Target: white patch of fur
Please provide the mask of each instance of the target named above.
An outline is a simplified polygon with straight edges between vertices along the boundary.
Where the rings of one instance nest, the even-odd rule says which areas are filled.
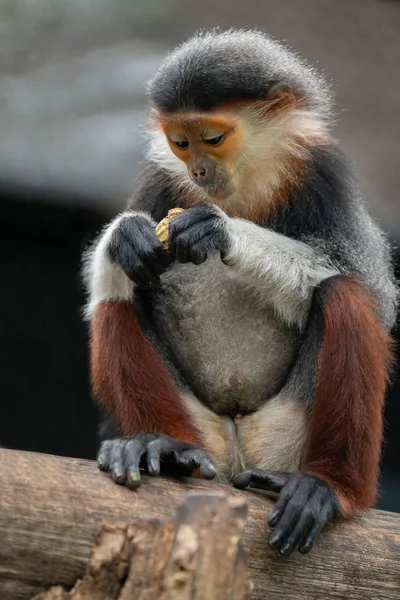
[[[179,159],[172,151],[165,135],[161,130],[151,130],[149,136],[149,147],[147,153],[147,158],[151,161],[155,162],[168,171],[177,175],[187,176],[187,168],[184,162]]]
[[[190,198],[193,198],[193,204],[203,201],[207,201],[207,196],[189,177],[186,164],[173,153],[169,145],[166,137],[164,133],[158,130],[155,130],[150,132],[149,143],[149,147],[147,153],[148,160],[152,161],[168,172],[173,177],[177,192],[180,197]]]
[[[256,412],[243,417],[238,425],[239,435],[245,462],[247,468],[257,468],[265,470],[294,471],[299,469],[304,452],[307,434],[308,420],[305,406],[293,398],[279,396],[265,403],[263,408]]]
[[[285,383],[290,365],[294,359],[299,335],[297,328],[288,327],[282,319],[277,317],[272,306],[259,300],[260,292],[256,286],[251,286],[238,269],[223,265],[218,252],[211,252],[204,264],[198,265],[174,263],[161,277],[163,293],[154,307],[157,328],[168,342],[180,370],[189,374],[190,382],[194,389],[201,390],[201,400],[218,414],[230,413],[233,404],[238,407],[238,412],[254,411],[264,404],[266,399],[275,396]]]
[[[313,113],[302,108],[278,109],[268,114],[264,101],[239,110],[231,111],[230,117],[240,120],[243,136],[243,151],[236,156],[233,180],[235,192],[224,200],[212,200],[190,180],[185,163],[175,156],[171,150],[164,134],[160,131],[154,131],[148,156],[173,175],[180,192],[186,191],[192,204],[202,200],[215,202],[228,216],[245,215],[248,221],[241,219],[226,219],[226,226],[231,238],[231,246],[227,258],[248,282],[260,291],[260,301],[275,308],[277,314],[289,325],[304,326],[307,317],[314,288],[323,280],[338,272],[324,256],[308,246],[251,223],[252,218],[257,216],[268,203],[274,204],[277,194],[286,181],[298,176],[293,171],[293,159],[307,160],[309,147],[328,136],[326,124]]]
[[[108,300],[113,300],[132,301],[134,284],[127,276],[119,265],[111,262],[109,256],[108,249],[112,235],[119,225],[121,221],[126,218],[134,218],[137,213],[133,211],[125,211],[112,220],[104,229],[88,250],[84,253],[82,275],[88,296],[88,300],[84,312],[85,319],[90,319],[99,303]],[[147,214],[139,213],[149,218]]]
[[[301,109],[279,110],[267,117],[258,115],[261,110],[265,112],[266,108],[265,103],[261,103],[239,113],[238,117],[246,125],[244,149],[238,157],[235,165],[236,179],[236,190],[234,194],[219,204],[228,214],[240,214],[240,209],[242,205],[247,214],[257,214],[260,210],[260,205],[275,204],[276,196],[286,181],[291,181],[296,175],[293,171],[293,159],[308,160],[308,147],[315,144],[315,139],[320,139],[327,135],[324,124],[311,113]]]
[[[273,204],[278,190],[286,181],[294,176],[291,170],[294,157],[307,160],[308,152],[307,147],[314,145],[316,141],[328,137],[327,127],[324,122],[311,112],[303,109],[278,110],[265,117],[266,104],[264,102],[237,111],[229,111],[227,115],[239,120],[243,126],[244,134],[243,150],[235,157],[232,182],[235,188],[234,193],[222,200],[207,196],[206,191],[201,189],[193,183],[189,176],[186,164],[173,153],[163,132],[159,130],[151,131],[148,158],[156,163],[173,177],[180,193],[185,192],[189,200],[193,204],[203,201],[216,203],[231,216],[245,211],[247,215],[259,212],[260,203]]]
[[[226,220],[225,225],[230,238],[230,247],[226,255],[226,259],[235,271],[240,273],[251,286],[258,290],[260,301],[265,305],[272,305],[279,316],[289,325],[304,326],[309,310],[313,290],[325,279],[338,273],[327,258],[306,244],[291,239],[268,229],[262,228],[247,220],[231,218]]]

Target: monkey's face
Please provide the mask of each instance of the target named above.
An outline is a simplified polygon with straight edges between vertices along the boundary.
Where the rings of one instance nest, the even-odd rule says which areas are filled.
[[[190,179],[213,199],[223,199],[235,192],[235,184],[236,160],[240,150],[243,135],[239,121],[224,115],[203,116],[199,115],[183,115],[182,117],[170,119],[164,122],[162,126],[172,152],[186,164]]]

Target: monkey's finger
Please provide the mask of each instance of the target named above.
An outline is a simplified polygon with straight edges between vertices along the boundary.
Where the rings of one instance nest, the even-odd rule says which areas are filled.
[[[198,244],[193,245],[188,247],[187,255],[189,259],[189,261],[195,265],[199,265],[203,263],[207,260],[207,251],[211,249],[204,245],[202,246]]]
[[[195,469],[199,468],[202,477],[206,479],[213,479],[216,475],[216,469],[210,457],[206,453],[201,450],[196,448],[197,449],[189,449],[179,453],[175,453],[175,462],[176,466],[183,470],[188,474],[192,473]]]
[[[268,543],[271,549],[281,550],[285,545],[296,525],[304,508],[295,502],[288,501],[279,520],[278,524],[274,526],[273,530]]]
[[[142,456],[146,453],[146,448],[140,440],[133,439],[126,442],[124,457],[124,463],[126,478],[126,482],[129,487],[136,490],[142,483],[139,467]]]
[[[268,522],[271,527],[275,527],[280,520],[286,508],[290,501],[293,501],[294,496],[296,498],[298,506],[301,507],[307,502],[307,499],[301,496],[297,495],[297,491],[299,486],[299,478],[292,478],[282,489],[280,493],[277,501],[273,510],[270,514],[268,518]]]
[[[185,264],[191,262],[188,245],[188,239],[184,236],[179,236],[170,247],[170,251],[176,258],[180,263]]]
[[[247,470],[240,473],[234,477],[232,482],[233,482],[234,487],[235,487],[239,489],[243,489],[247,487],[251,482],[252,478],[252,474],[251,470]]]
[[[207,253],[208,250],[215,249],[221,244],[221,235],[222,229],[221,225],[214,214],[209,214],[207,218],[190,223],[186,228],[180,229],[174,225],[175,219],[171,224],[171,228],[169,232],[169,250],[172,254],[176,255],[178,260],[180,253],[184,258],[179,262],[189,262],[185,254],[185,250],[189,252],[189,261],[190,259],[190,251],[196,249],[197,253]]]
[[[177,239],[175,244],[171,249],[171,251],[175,256],[179,263],[185,264],[190,262],[196,265],[202,264],[207,258],[207,253],[198,251],[195,246],[191,246],[189,241],[186,237],[182,237],[182,236]]]
[[[158,280],[160,275],[163,273],[167,265],[165,265],[159,260],[159,256],[155,250],[153,250],[146,255],[142,255],[141,258],[142,262],[150,275]],[[165,251],[164,249],[164,254],[166,254]]]
[[[183,232],[185,232],[196,225],[200,225],[205,222],[216,218],[217,214],[217,209],[210,205],[205,205],[203,206],[193,207],[178,215],[171,220],[169,224],[169,237],[171,240]]]
[[[154,234],[154,238],[141,246],[138,255],[139,258],[153,276],[157,277],[168,267],[168,255],[163,245]]]
[[[207,259],[207,253],[198,253],[200,252],[193,253],[192,251],[191,262],[195,265],[200,265],[204,263]]]
[[[198,252],[203,252],[214,248],[216,244],[213,242],[218,235],[219,228],[216,227],[214,221],[202,221],[204,222],[194,224],[188,229],[180,233],[173,235],[171,233],[171,241],[169,242],[171,251],[176,253],[179,246],[183,246],[190,250],[196,250]]]
[[[315,524],[315,518],[313,513],[306,505],[302,511],[298,520],[285,542],[281,545],[280,552],[282,555],[287,556],[297,549],[302,541],[309,533]]]
[[[159,241],[157,237],[157,241],[158,243],[156,246],[154,250],[154,254],[156,258],[156,259],[163,270],[168,267],[169,263],[168,253],[166,251],[163,244]]]
[[[215,232],[210,232],[200,239],[193,243],[189,247],[190,257],[192,262],[200,256],[206,255],[204,256],[207,257],[207,253],[212,250],[216,249],[218,245],[218,239],[216,239]]]
[[[306,534],[299,546],[299,552],[303,554],[310,552],[319,536],[319,535],[325,524],[324,520],[317,520],[312,527]]]
[[[112,440],[106,440],[101,443],[97,456],[97,462],[100,469],[104,471],[108,471],[111,459]]]
[[[150,275],[157,277],[163,268],[161,263],[158,258],[158,249],[164,250],[162,245],[147,222],[143,224],[138,220],[134,232],[130,231],[121,233],[118,244],[118,256],[119,262],[129,276],[137,271],[142,263],[147,269],[148,263],[152,263],[148,269]]]
[[[270,490],[274,492],[280,492],[284,486],[288,485],[291,473],[286,472],[263,471],[258,469],[253,469],[251,482],[253,486],[257,485],[265,489]]]
[[[207,258],[207,251],[214,250],[218,243],[214,232],[210,232],[203,236],[202,234],[195,237],[190,236],[190,233],[185,232],[178,237],[177,237],[171,248],[171,252],[175,253],[178,262],[185,263],[191,262],[196,265],[202,264]]]
[[[161,243],[157,239],[157,243],[161,244],[161,249],[157,246],[152,245],[152,246],[143,248],[141,252],[138,255],[139,259],[144,266],[150,276],[158,279],[168,265],[167,254],[164,248]]]
[[[110,469],[112,477],[117,484],[123,485],[126,479],[124,466],[123,461],[124,444],[123,441],[117,440],[112,444],[111,460]]]
[[[150,284],[157,285],[159,284],[159,277],[150,271],[148,267],[140,259],[136,259],[130,270],[127,274],[137,285],[146,287]]]
[[[201,476],[205,479],[214,479],[216,476],[216,470],[214,465],[211,459],[207,456],[205,456],[202,460],[200,464],[200,470]]]
[[[302,553],[306,553],[311,550],[321,531],[327,523],[335,521],[340,515],[340,508],[337,499],[329,488],[322,489],[319,487],[307,504],[308,511],[311,507],[314,517],[314,524],[310,531],[305,534],[298,550]]]
[[[161,444],[160,439],[156,439],[147,445],[147,456],[146,454],[147,469],[148,473],[153,476],[158,476],[160,473],[160,460]]]
[[[275,492],[280,492],[283,487],[288,483],[290,475],[289,473],[281,472],[270,472],[259,469],[249,469],[237,475],[233,480],[233,485],[238,488],[243,489],[251,484],[251,487],[268,490]]]
[[[118,255],[119,261],[126,272],[134,272],[138,261],[144,263],[151,274],[156,277],[162,272],[167,265],[166,260],[166,253],[163,245],[156,236],[154,227],[146,220],[136,219],[134,229],[127,229],[121,231],[118,246]]]

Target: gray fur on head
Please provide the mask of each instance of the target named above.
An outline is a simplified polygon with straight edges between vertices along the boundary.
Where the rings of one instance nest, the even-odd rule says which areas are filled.
[[[331,93],[328,85],[320,73],[308,65],[292,51],[261,32],[252,30],[225,30],[214,29],[199,32],[168,55],[148,85],[148,90],[155,106],[162,111],[171,112],[182,110],[207,111],[229,99],[264,98],[273,84],[282,83],[291,88],[297,98],[303,100],[302,105],[325,120],[329,119],[331,112]]]

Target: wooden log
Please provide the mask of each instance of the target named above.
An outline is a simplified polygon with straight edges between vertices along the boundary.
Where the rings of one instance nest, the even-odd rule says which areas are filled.
[[[247,514],[247,506],[243,498],[228,497],[223,495],[198,493],[188,496],[178,507],[176,521],[177,525],[175,541],[169,560],[166,566],[162,593],[154,597],[154,600],[249,600],[250,584],[247,567],[247,556],[242,552],[241,540]]]
[[[72,586],[86,571],[96,533],[103,521],[120,521],[128,523],[139,517],[173,517],[177,503],[191,490],[212,490],[247,499],[249,510],[244,536],[244,545],[249,557],[249,567],[254,587],[251,598],[255,600],[325,600],[329,598],[356,600],[400,600],[400,515],[376,511],[347,523],[340,523],[327,529],[310,555],[294,554],[286,559],[268,550],[266,517],[273,503],[263,494],[254,491],[240,492],[228,486],[191,479],[181,482],[166,478],[146,478],[141,488],[136,492],[118,486],[106,475],[98,471],[95,462],[0,449],[0,600],[25,600],[53,585]]]
[[[98,537],[84,577],[69,591],[57,586],[35,596],[32,600],[133,600],[224,600],[249,600],[251,587],[247,565],[247,557],[241,546],[241,541],[247,513],[247,506],[243,498],[233,498],[212,492],[193,492],[188,494],[178,506],[176,519],[140,519],[130,524],[117,523],[104,525]]]

